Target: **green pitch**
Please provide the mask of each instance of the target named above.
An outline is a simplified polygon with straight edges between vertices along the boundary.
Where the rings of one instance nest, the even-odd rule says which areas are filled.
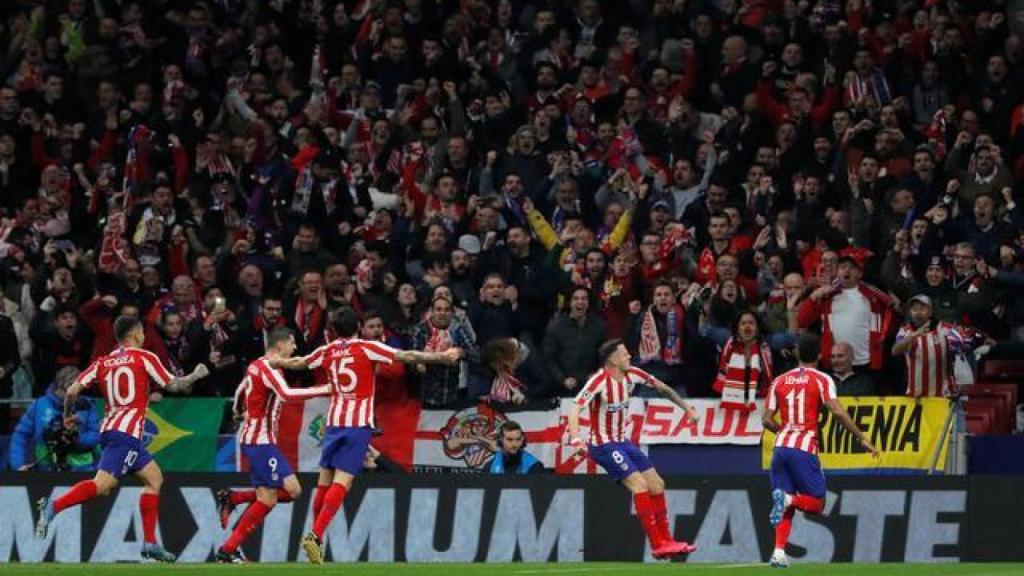
[[[1024,564],[944,564],[938,565],[910,564],[795,564],[785,571],[770,570],[766,565],[735,564],[715,565],[600,563],[568,564],[356,564],[343,563],[316,566],[293,564],[248,564],[243,566],[202,564],[159,565],[105,564],[39,564],[31,565],[5,564],[0,571],[5,576],[59,575],[64,576],[190,576],[194,575],[299,576],[322,574],[345,574],[375,576],[494,576],[499,574],[513,576],[541,576],[634,575],[671,574],[683,576],[811,575],[818,576],[999,576],[1024,575]]]

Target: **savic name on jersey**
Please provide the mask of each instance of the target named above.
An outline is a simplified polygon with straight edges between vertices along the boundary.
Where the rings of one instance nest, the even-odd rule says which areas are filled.
[[[603,369],[590,377],[575,399],[576,404],[585,407],[589,406],[590,432],[590,444],[601,445],[611,442],[620,442],[626,439],[626,426],[629,416],[629,399],[634,388],[637,384],[650,386],[653,376],[638,368],[630,368],[622,379],[617,379],[609,372]]]
[[[160,388],[166,387],[173,377],[161,363],[156,355],[146,350],[127,347],[119,347],[110,354],[96,359],[76,380],[87,389],[95,382],[99,383],[101,393],[106,402],[106,414],[101,425],[101,432],[118,431],[142,439],[143,428],[150,390],[150,379]]]
[[[308,365],[310,369],[322,369],[326,371],[329,385],[331,389],[331,402],[328,412],[327,425],[337,427],[361,427],[374,425],[374,413],[373,409],[375,385],[376,364],[389,364],[393,362],[396,350],[380,342],[357,339],[336,340],[317,349],[310,355]]]
[[[818,454],[817,424],[821,405],[836,397],[835,384],[831,377],[815,369],[800,367],[785,373],[774,380],[769,391],[767,402],[767,411],[779,411],[781,422],[780,429],[776,436],[775,447],[795,448],[814,454]]]

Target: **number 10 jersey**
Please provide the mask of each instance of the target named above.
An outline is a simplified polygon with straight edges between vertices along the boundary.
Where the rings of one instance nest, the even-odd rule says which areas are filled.
[[[76,381],[88,390],[95,381],[99,383],[101,393],[106,402],[106,414],[101,424],[100,432],[118,431],[142,440],[146,412],[148,405],[151,380],[161,389],[166,387],[173,378],[172,374],[164,367],[158,357],[150,351],[129,347],[119,347],[109,354],[98,358],[84,371],[80,374]]]

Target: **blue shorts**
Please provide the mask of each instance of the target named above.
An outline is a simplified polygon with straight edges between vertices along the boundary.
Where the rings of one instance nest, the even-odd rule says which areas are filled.
[[[249,460],[251,483],[253,487],[270,487],[279,488],[283,486],[284,479],[294,474],[287,459],[280,451],[276,445],[270,444],[241,444],[241,452]]]
[[[647,455],[630,441],[607,443],[599,446],[595,445],[587,445],[590,458],[599,465],[612,477],[617,480],[622,480],[636,472],[643,472],[654,467]]]
[[[773,454],[770,472],[772,488],[782,490],[788,494],[802,494],[818,498],[824,498],[826,494],[826,484],[818,456],[795,448],[775,447]]]
[[[373,430],[369,427],[338,427],[328,426],[325,432],[322,443],[322,453],[319,465],[323,469],[340,470],[356,476],[361,472]]]
[[[101,434],[100,441],[102,452],[98,469],[107,472],[119,480],[126,474],[134,474],[150,463],[153,459],[140,440],[131,435],[116,431],[108,431]]]

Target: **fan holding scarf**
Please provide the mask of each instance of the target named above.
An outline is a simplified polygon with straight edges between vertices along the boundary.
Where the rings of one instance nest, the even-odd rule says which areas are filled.
[[[681,382],[679,370],[683,361],[685,326],[685,310],[676,300],[672,285],[667,281],[662,280],[655,284],[653,292],[653,304],[647,307],[634,312],[630,321],[628,347],[638,358],[638,366],[671,385]]]

